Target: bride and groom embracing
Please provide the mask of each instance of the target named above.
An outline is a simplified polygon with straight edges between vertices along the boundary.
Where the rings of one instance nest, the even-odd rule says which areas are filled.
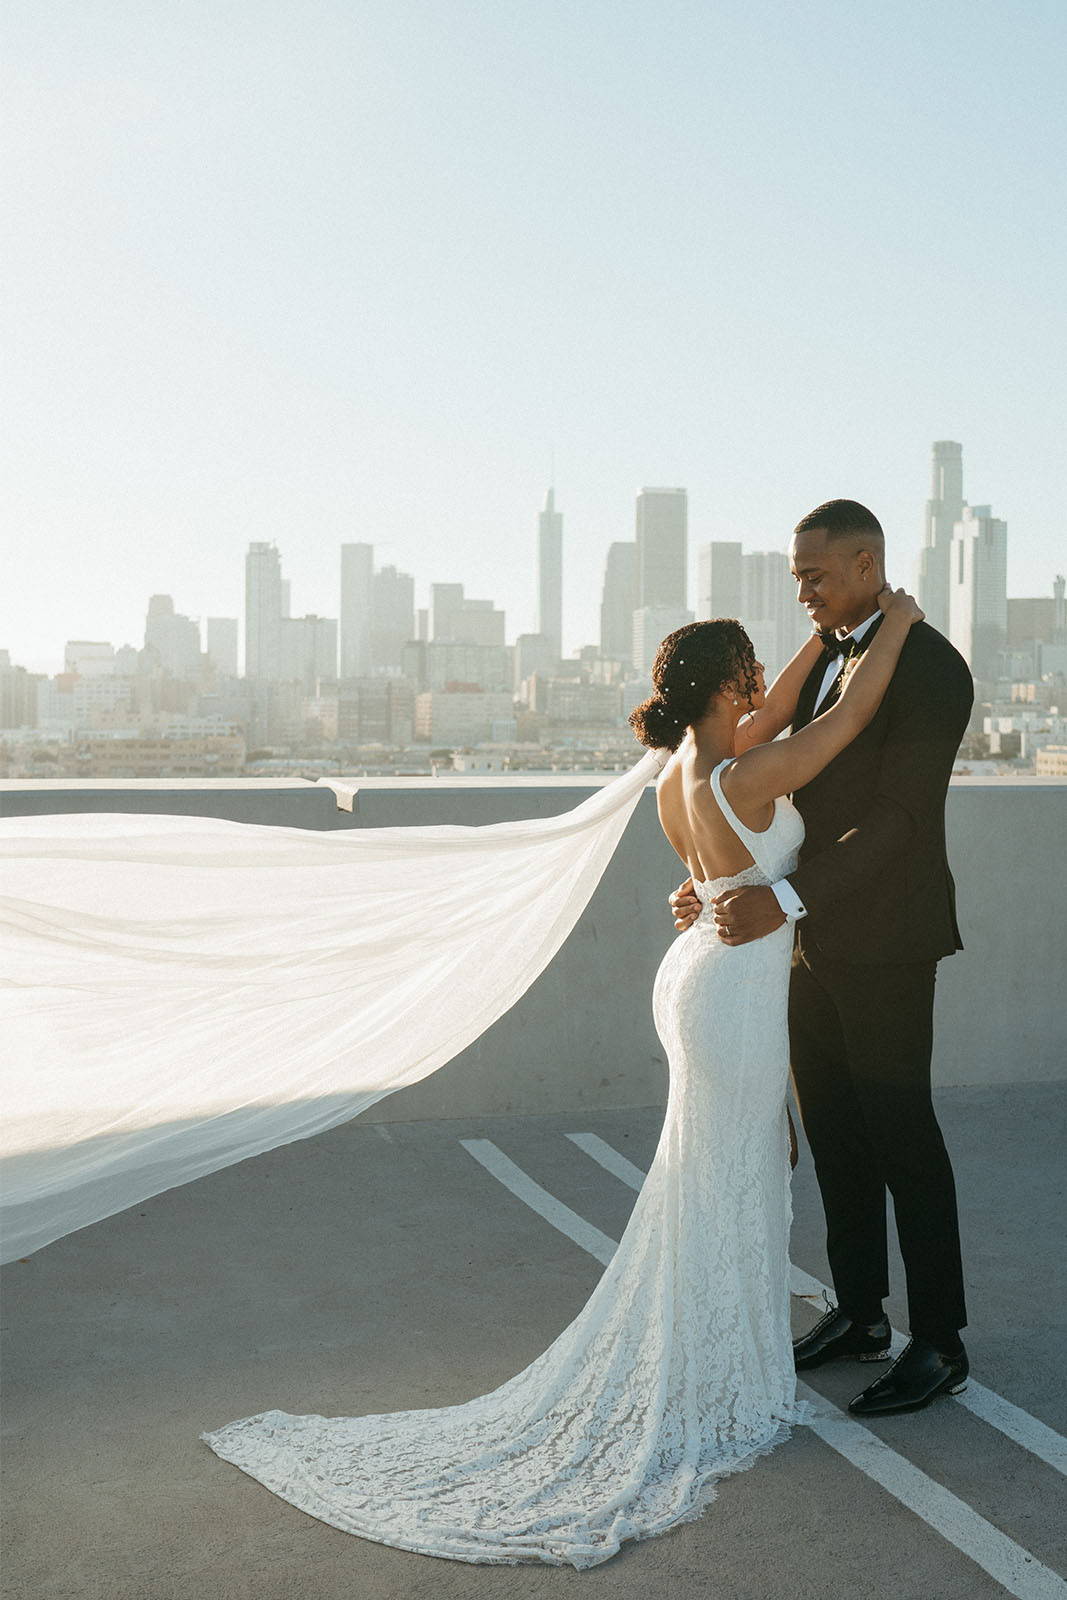
[[[701,1516],[724,1475],[751,1467],[811,1413],[796,1393],[796,1373],[837,1358],[888,1358],[886,1192],[892,1193],[907,1282],[911,1340],[896,1362],[849,1405],[860,1416],[914,1409],[961,1387],[969,1369],[958,1331],[966,1324],[954,1182],[929,1090],[936,961],[961,947],[944,836],[945,791],[974,695],[968,666],[908,595],[885,584],[883,531],[866,507],[838,499],[804,517],[792,536],[791,565],[816,630],[769,690],[744,627],[730,618],[687,624],[662,640],[653,669],[654,694],[630,715],[638,739],[658,754],[657,804],[664,832],[690,873],[670,899],[679,930],[656,972],[651,1005],[670,1071],[666,1110],[654,1158],[613,1257],[578,1315],[531,1364],[496,1389],[459,1405],[361,1416],[297,1416],[270,1409],[200,1436],[213,1450],[292,1503],[340,1529],[418,1552],[469,1561],[595,1566],[621,1547]],[[826,1212],[828,1254],[838,1303],[794,1346],[789,1313],[791,1126],[786,1103],[790,1069]]]

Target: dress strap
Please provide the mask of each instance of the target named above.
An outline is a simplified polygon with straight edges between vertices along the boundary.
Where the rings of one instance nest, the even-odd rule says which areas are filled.
[[[773,828],[777,815],[777,801],[771,823],[766,830],[760,831],[753,830],[743,823],[732,808],[723,791],[721,779],[722,769],[735,758],[727,757],[712,769],[710,776],[712,789],[723,815],[748,849],[756,866],[766,871],[764,863],[767,837]]]

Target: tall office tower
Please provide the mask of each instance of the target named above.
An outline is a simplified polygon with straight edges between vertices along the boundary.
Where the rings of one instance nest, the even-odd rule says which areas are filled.
[[[457,637],[454,628],[454,616],[462,610],[464,585],[460,583],[439,583],[430,584],[431,640],[453,640]]]
[[[495,607],[491,600],[465,597],[462,608],[456,620],[459,641],[470,643],[505,648],[505,637],[506,615],[504,611]]]
[[[997,653],[1006,647],[1008,610],[1006,592],[1007,566],[1007,522],[993,517],[989,506],[966,506],[954,529],[949,596],[949,637],[968,663],[975,678],[987,680],[997,677]]]
[[[954,530],[964,511],[961,443],[940,440],[932,446],[931,494],[926,504],[924,542],[918,565],[918,598],[929,624],[947,636],[950,630],[950,611],[951,567]]]
[[[415,637],[418,641],[427,642],[429,638],[429,611],[427,607],[419,607],[416,613],[416,632]]]
[[[161,666],[175,678],[190,677],[196,673],[200,664],[201,645],[199,623],[190,618],[175,612],[173,600],[170,595],[154,595],[149,599],[144,638],[145,647],[154,651]]]
[[[299,618],[283,617],[281,624],[278,677],[285,682],[299,681],[307,692],[313,691],[319,678],[334,680],[337,675],[337,651],[338,629],[337,620],[310,614]]]
[[[698,592],[697,605],[698,617],[703,620],[722,617],[740,619],[742,612],[742,546],[740,542],[728,541],[714,541],[700,547],[698,551]]]
[[[401,668],[403,663],[403,648],[415,635],[414,575],[401,572],[393,565],[387,565],[373,575],[371,589],[371,656],[372,670],[383,668]]]
[[[280,657],[281,620],[285,612],[283,605],[283,584],[279,552],[272,542],[251,542],[246,556],[245,567],[245,677],[268,680],[277,679]]]
[[[741,604],[736,613],[751,638],[757,656],[764,664],[767,682],[771,682],[811,631],[810,622],[797,604],[787,556],[781,552],[744,552],[741,563]]]
[[[539,633],[518,634],[512,654],[511,668],[512,674],[511,687],[518,696],[526,682],[534,673],[549,675],[559,667],[559,658],[552,642]],[[624,658],[629,659],[629,645]]]
[[[558,659],[562,654],[562,513],[555,509],[554,487],[547,491],[545,506],[539,515],[538,557],[538,632],[551,641]]]
[[[686,623],[694,620],[692,611],[681,607],[659,606],[644,606],[635,609],[632,620],[633,636],[631,662],[642,676],[650,676],[658,646],[664,637]]]
[[[638,492],[636,504],[637,587],[636,608],[663,607],[685,610],[687,605],[687,491],[683,488],[644,488]]]
[[[373,571],[373,546],[368,543],[346,543],[341,545],[340,623],[340,676],[345,678],[369,675],[371,669],[371,650],[370,645]]]
[[[1009,648],[1033,643],[1056,644],[1067,642],[1063,637],[1067,624],[1067,580],[1058,574],[1048,594],[1034,597],[1010,597],[1007,601],[1007,643]]]
[[[207,622],[207,655],[219,671],[225,675],[236,677],[238,668],[238,623],[236,618],[208,617]]]
[[[32,674],[20,665],[12,663],[8,649],[0,649],[0,729],[13,729],[37,726],[38,683],[45,681],[43,674]]]
[[[464,597],[464,585],[456,583],[434,583],[430,585],[433,626],[432,641],[505,645],[505,613],[495,608],[491,600]]]
[[[637,547],[635,541],[615,541],[608,548],[603,585],[600,618],[600,650],[605,658],[631,662],[633,643],[633,614],[637,604],[636,581],[636,561]]]

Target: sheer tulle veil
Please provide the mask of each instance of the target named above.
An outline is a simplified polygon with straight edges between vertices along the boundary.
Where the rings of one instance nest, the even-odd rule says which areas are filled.
[[[321,832],[189,816],[86,812],[0,821],[0,1011],[4,1040],[4,1117],[0,1143],[4,1262],[147,1198],[270,1148],[322,1132],[443,1066],[516,1002],[559,950],[589,900],[646,785],[659,773],[670,752],[648,749],[634,765],[558,816],[484,825],[438,825]]]

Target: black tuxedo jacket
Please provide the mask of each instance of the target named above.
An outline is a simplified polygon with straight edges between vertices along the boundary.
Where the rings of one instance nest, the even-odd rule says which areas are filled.
[[[886,694],[870,723],[818,775],[791,796],[807,828],[796,870],[787,876],[809,913],[795,925],[802,950],[812,945],[836,960],[865,964],[936,959],[963,948],[956,917],[955,887],[946,853],[944,811],[951,770],[971,713],[975,685],[965,659],[943,635],[922,620],[911,627]],[[811,671],[800,694],[791,733],[810,723],[827,664],[823,657]],[[881,622],[876,620],[861,642],[865,648]]]

